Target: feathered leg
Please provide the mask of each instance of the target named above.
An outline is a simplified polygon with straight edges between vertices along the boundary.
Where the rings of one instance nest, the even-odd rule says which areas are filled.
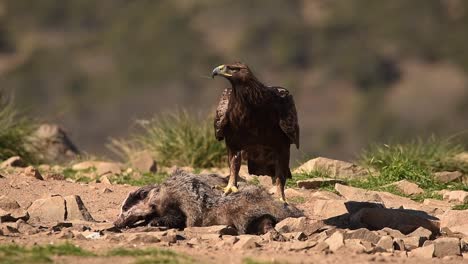
[[[289,166],[289,155],[282,157],[281,156],[277,159],[275,171],[276,181],[277,193],[279,196],[281,202],[287,203],[286,200],[284,191],[286,182],[288,175],[290,175]]]
[[[229,151],[228,154],[229,164],[230,168],[230,172],[229,181],[227,186],[224,190],[224,194],[228,194],[232,192],[238,192],[237,183],[238,178],[239,176],[239,172],[241,164],[241,152],[239,151],[235,152],[233,151]]]

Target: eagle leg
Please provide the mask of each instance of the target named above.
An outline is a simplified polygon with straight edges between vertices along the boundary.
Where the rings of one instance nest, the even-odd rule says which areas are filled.
[[[228,184],[226,188],[224,188],[224,193],[226,194],[238,192],[237,183],[239,176],[239,172],[241,164],[241,152],[239,151],[235,152],[229,151],[228,156],[229,160],[230,172],[229,180]]]
[[[279,200],[285,204],[287,204],[284,191],[287,177],[287,173],[286,168],[289,169],[288,164],[283,164],[284,162],[280,159],[279,159],[276,164],[276,168],[275,173],[277,193],[279,196]]]

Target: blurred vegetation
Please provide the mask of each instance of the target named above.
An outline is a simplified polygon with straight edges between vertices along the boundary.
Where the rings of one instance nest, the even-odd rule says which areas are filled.
[[[28,138],[34,130],[35,124],[32,120],[26,118],[19,114],[14,107],[8,94],[4,90],[0,89],[0,161],[5,160],[13,156],[20,156],[28,163],[37,163],[38,159],[38,155],[34,153],[32,147],[27,147]]]
[[[189,166],[195,168],[226,167],[227,163],[226,157],[227,153],[224,142],[217,141],[213,134],[213,124],[212,119],[208,119],[200,116],[194,116],[190,114],[185,110],[181,110],[156,117],[148,121],[140,121],[139,124],[142,131],[131,135],[128,139],[112,140],[110,147],[114,152],[128,162],[136,154],[144,150],[149,151],[161,166]]]
[[[214,0],[187,1],[183,0],[137,1],[47,0],[38,1],[20,0],[2,0],[0,6],[0,61],[0,80],[3,87],[15,89],[19,103],[29,108],[35,115],[60,122],[74,133],[74,138],[89,151],[102,151],[106,136],[123,137],[134,118],[146,118],[157,112],[173,109],[175,105],[207,111],[213,108],[220,93],[218,81],[209,81],[206,77],[213,67],[221,63],[239,60],[249,63],[258,75],[269,84],[282,85],[289,88],[295,96],[299,112],[305,152],[348,158],[370,141],[383,141],[391,135],[402,140],[429,133],[445,135],[468,128],[468,84],[459,84],[466,92],[458,94],[450,91],[452,78],[440,76],[440,82],[431,82],[435,89],[444,90],[444,110],[428,107],[421,98],[429,96],[433,90],[412,94],[403,94],[395,100],[410,109],[402,114],[394,111],[403,107],[388,104],[401,82],[414,77],[407,62],[416,62],[416,67],[436,68],[447,63],[451,67],[448,71],[466,78],[468,70],[467,34],[468,20],[468,1],[396,0],[383,2],[370,0],[328,1],[278,0],[240,1]],[[415,89],[426,84],[416,79],[408,89]],[[427,109],[423,117],[414,115],[415,109]],[[343,101],[350,102],[340,110]],[[438,79],[429,73],[428,78]]]

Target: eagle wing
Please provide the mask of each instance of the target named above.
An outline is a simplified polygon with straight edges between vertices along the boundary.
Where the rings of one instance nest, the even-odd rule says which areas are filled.
[[[224,129],[227,124],[227,111],[230,97],[231,93],[231,88],[226,88],[223,92],[217,107],[216,112],[214,123],[215,133],[216,139],[220,141],[224,139]]]
[[[281,99],[281,102],[279,111],[280,119],[279,123],[280,127],[290,140],[291,144],[295,144],[298,149],[300,145],[299,142],[299,137],[300,131],[299,129],[297,113],[293,97],[286,88],[278,87],[273,87],[276,89],[277,93]]]

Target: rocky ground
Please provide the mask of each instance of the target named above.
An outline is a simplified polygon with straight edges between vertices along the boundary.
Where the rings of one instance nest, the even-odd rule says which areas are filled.
[[[169,249],[188,258],[172,259],[170,263],[255,263],[259,261],[283,263],[363,263],[378,262],[409,263],[453,263],[468,262],[468,210],[452,210],[454,204],[468,202],[468,191],[447,191],[442,193],[444,200],[426,199],[420,203],[404,197],[385,192],[370,191],[348,186],[339,179],[311,179],[298,182],[298,188],[287,188],[286,194],[290,202],[305,212],[305,217],[284,219],[274,227],[282,236],[274,236],[269,233],[261,236],[251,235],[237,235],[227,226],[191,227],[184,230],[167,229],[163,227],[144,227],[122,230],[115,229],[112,223],[119,213],[121,203],[129,192],[138,188],[130,185],[112,184],[110,174],[128,171],[117,164],[89,161],[73,165],[75,169],[87,170],[91,167],[101,180],[84,183],[70,181],[51,167],[42,166],[40,170],[22,165],[21,159],[16,158],[6,161],[0,167],[0,244],[8,245],[13,243],[26,246],[71,243],[98,255],[93,257],[71,256],[56,256],[53,260],[60,263],[76,263],[80,262],[107,263],[114,261],[121,263],[133,263],[138,260],[134,253],[123,256],[109,256],[105,253],[117,248],[136,249],[154,248]],[[316,159],[300,169],[323,163],[328,165],[338,174],[362,174],[362,169],[352,164],[324,159]],[[418,185],[403,181],[394,184],[404,193],[419,192]],[[257,183],[268,189],[272,188],[270,177],[259,177]],[[148,160],[138,165],[141,170],[156,170],[155,164]],[[334,184],[334,189],[329,191],[319,190],[323,183]],[[247,181],[252,181],[252,177],[244,174]],[[0,249],[0,263],[3,256]],[[441,175],[447,178],[456,176]]]

